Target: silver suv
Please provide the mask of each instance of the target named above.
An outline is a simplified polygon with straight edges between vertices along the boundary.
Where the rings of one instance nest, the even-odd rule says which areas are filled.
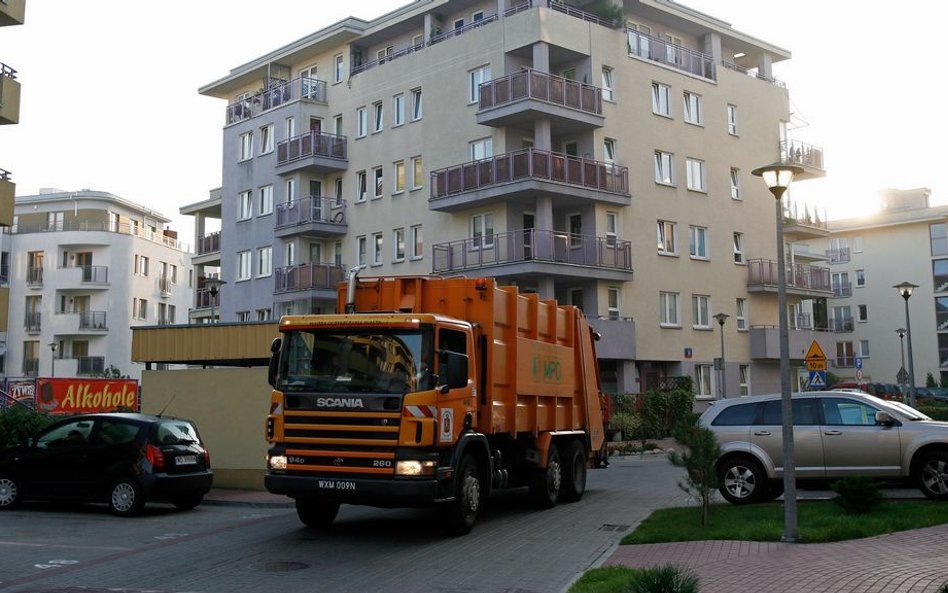
[[[928,498],[948,501],[948,422],[938,422],[904,404],[848,391],[823,391],[793,394],[794,452],[795,472],[798,479],[829,480],[853,476],[863,476],[884,479],[911,479]],[[782,456],[782,415],[780,395],[746,397],[716,402],[700,416],[699,424],[709,428],[717,435],[722,451],[718,464],[719,489],[724,498],[734,504],[744,504],[774,499],[782,494],[783,461]]]

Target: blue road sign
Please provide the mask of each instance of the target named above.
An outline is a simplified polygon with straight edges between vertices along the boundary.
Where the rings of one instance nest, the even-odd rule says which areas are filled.
[[[826,371],[809,371],[809,389],[826,389]]]
[[[863,363],[862,358],[856,356],[855,361],[855,368],[860,371],[863,367]]]

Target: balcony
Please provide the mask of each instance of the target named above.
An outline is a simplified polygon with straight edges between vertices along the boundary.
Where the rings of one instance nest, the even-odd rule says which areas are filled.
[[[101,356],[78,356],[73,358],[76,362],[76,374],[80,376],[101,375],[105,372],[105,359]]]
[[[39,358],[24,358],[22,365],[22,374],[25,376],[31,376],[33,377],[38,376],[39,366]]]
[[[0,3],[0,26],[21,25],[24,23],[25,11],[25,0],[2,0]]]
[[[580,9],[562,2],[555,0],[523,0],[518,2],[515,0],[509,3],[512,5],[505,11],[504,16],[508,17],[520,12],[537,7],[545,7],[557,12],[564,14],[592,23],[609,28],[617,28],[621,23]]]
[[[17,124],[19,120],[20,102],[21,89],[20,84],[17,80],[17,71],[5,64],[0,63],[0,125],[5,124]]]
[[[93,287],[98,286],[107,287],[109,283],[109,270],[108,266],[78,265],[80,266],[68,266],[59,269],[67,283],[71,282],[89,287]]]
[[[479,90],[479,109],[477,115],[477,123],[497,127],[520,126],[532,127],[535,120],[542,117],[550,119],[557,132],[567,133],[602,127],[604,123],[602,112],[602,91],[597,87],[531,69],[527,69],[481,84]]]
[[[623,206],[630,205],[628,168],[613,164],[530,148],[438,170],[431,172],[431,195],[428,206],[431,210],[449,212],[500,202],[507,203],[517,201],[530,206],[538,195],[555,195],[557,205],[565,207],[584,205],[593,200]]]
[[[843,263],[847,263],[851,261],[851,250],[847,246],[842,248],[838,248],[826,250],[826,257],[831,264]]]
[[[190,245],[177,240],[177,234],[167,229],[161,230],[155,230],[127,222],[115,223],[110,221],[73,219],[69,219],[57,224],[50,224],[46,222],[32,223],[20,223],[7,232],[19,235],[25,234],[55,232],[88,232],[115,233],[134,236],[149,242],[166,246],[186,253],[190,251]],[[82,239],[83,243],[95,243],[103,245],[111,245],[111,238],[100,239]]]
[[[41,333],[41,312],[37,311],[29,311],[25,313],[24,322],[24,328],[27,333]]]
[[[43,287],[43,281],[44,271],[42,267],[28,267],[27,272],[27,277],[26,282],[29,287]]]
[[[833,282],[832,286],[833,294],[833,298],[847,298],[852,296],[852,282]]]
[[[792,242],[810,239],[819,239],[828,237],[830,233],[827,224],[827,218],[825,208],[821,218],[818,207],[793,202],[785,205],[783,210],[784,222],[784,236],[787,241]]]
[[[832,295],[832,288],[829,269],[805,264],[788,264],[786,275],[786,293],[804,297],[828,297]],[[778,272],[777,261],[756,259],[747,261],[748,275],[748,292],[778,293]]]
[[[0,169],[0,227],[7,227],[12,226],[14,217],[15,189],[15,184],[12,180],[12,174],[4,169]]]
[[[850,316],[845,316],[843,317],[833,318],[829,320],[829,325],[831,330],[836,333],[846,333],[854,331],[854,318]]]
[[[277,145],[277,160],[276,173],[283,175],[304,171],[315,173],[327,173],[343,171],[348,167],[347,152],[347,140],[346,136],[311,131],[286,140],[280,141]]]
[[[156,279],[157,283],[157,288],[162,298],[166,298],[172,296],[174,292],[175,281],[171,276],[161,275]]]
[[[219,307],[220,304],[219,299],[220,295],[212,296],[206,288],[198,288],[195,294],[195,304],[196,308],[201,309],[213,307]]]
[[[309,290],[337,291],[339,283],[345,279],[346,272],[344,267],[340,265],[324,263],[306,263],[274,269],[275,282],[274,293],[281,293]]]
[[[341,236],[346,233],[348,227],[345,215],[346,203],[340,199],[326,197],[308,196],[301,199],[279,204],[275,207],[275,215],[274,236],[282,238],[296,236],[324,237],[331,236]]]
[[[779,162],[784,164],[797,165],[803,169],[803,173],[794,177],[794,180],[804,180],[825,177],[826,173],[824,166],[823,149],[815,146],[795,141],[784,141],[779,144]]]
[[[204,255],[212,253],[220,253],[220,243],[221,235],[220,230],[201,237],[198,242],[196,252],[197,255]]]
[[[791,360],[803,360],[812,342],[817,341],[824,351],[828,352],[835,349],[834,335],[824,330],[816,330],[803,327],[789,328],[789,356]],[[753,325],[750,329],[751,358],[755,360],[779,360],[780,356],[779,337],[779,326]]]
[[[458,273],[470,270],[488,270],[491,276],[543,275],[565,278],[593,278],[605,280],[632,281],[631,242],[607,237],[585,236],[547,230],[523,229],[514,231],[433,245],[433,273]]]
[[[716,67],[712,57],[704,53],[671,43],[667,40],[634,30],[628,28],[627,32],[628,40],[629,56],[651,61],[712,81],[716,80]]]
[[[287,82],[276,84],[249,97],[244,98],[227,106],[226,115],[226,125],[250,119],[264,112],[296,100],[303,99],[325,104],[327,100],[327,83],[323,81],[307,77],[301,77]]]
[[[107,320],[107,311],[81,311],[79,314],[79,330],[100,331],[108,331]]]
[[[602,336],[596,344],[597,359],[628,360],[636,359],[635,334],[635,324],[632,318],[626,317],[615,319],[593,316],[587,318],[591,327]]]
[[[747,68],[730,61],[722,61],[721,65],[728,69],[733,70],[769,83],[780,88],[787,88],[786,83],[783,82],[775,78],[762,75],[756,68]]]

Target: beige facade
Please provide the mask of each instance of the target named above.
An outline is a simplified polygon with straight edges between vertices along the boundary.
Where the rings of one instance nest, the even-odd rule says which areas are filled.
[[[17,124],[19,120],[21,87],[14,68],[4,63],[0,63],[0,125]],[[15,187],[11,173],[0,166],[0,227],[7,227],[13,224]],[[25,17],[25,0],[8,0],[0,4],[0,27],[22,25]],[[7,258],[0,261],[0,333],[5,333],[8,328],[9,278]]]

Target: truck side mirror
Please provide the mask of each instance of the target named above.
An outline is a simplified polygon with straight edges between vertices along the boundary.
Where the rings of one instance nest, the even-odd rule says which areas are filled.
[[[268,382],[271,387],[276,387],[276,380],[279,360],[279,356],[282,346],[282,339],[278,337],[271,342],[270,349],[271,355],[268,368]]]

